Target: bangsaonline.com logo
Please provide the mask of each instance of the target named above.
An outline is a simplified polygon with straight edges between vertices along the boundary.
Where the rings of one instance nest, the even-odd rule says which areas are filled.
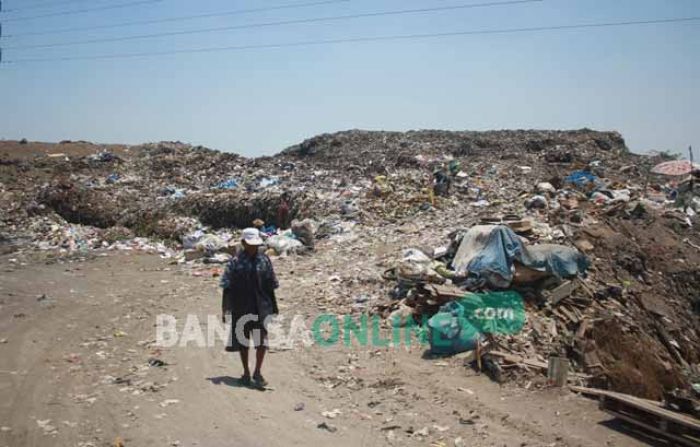
[[[340,315],[324,313],[312,319],[296,314],[291,319],[284,315],[270,316],[261,323],[267,333],[266,346],[277,349],[291,349],[297,346],[309,347],[314,344],[324,347],[332,347],[341,344],[345,346],[395,347],[417,345],[430,345],[434,352],[448,352],[458,346],[468,346],[489,334],[502,334],[511,335],[520,332],[526,321],[524,302],[518,292],[507,291],[479,294],[468,293],[462,298],[444,305],[430,318],[424,315],[417,320],[414,316],[394,316],[386,319],[378,315]],[[233,335],[242,346],[247,344],[246,332],[256,339],[260,337],[258,328],[246,331],[246,325],[253,323],[260,327],[258,316],[253,314],[243,315],[233,323],[229,317],[224,323],[219,315],[207,315],[204,319],[192,313],[180,320],[169,314],[156,315],[156,345],[160,347],[209,347],[230,345]]]

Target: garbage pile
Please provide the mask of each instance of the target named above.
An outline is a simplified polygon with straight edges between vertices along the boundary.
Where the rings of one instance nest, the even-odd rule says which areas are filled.
[[[456,321],[469,320],[472,330],[450,349],[485,348],[478,360],[501,378],[523,379],[527,385],[552,354],[570,360],[576,379],[657,400],[665,390],[700,382],[700,236],[697,231],[700,208],[696,166],[661,154],[631,155],[618,132],[577,131],[403,132],[348,131],[314,137],[271,157],[248,158],[176,142],[151,143],[137,146],[66,145],[22,145],[22,151],[0,152],[0,251],[79,252],[93,250],[148,250],[188,265],[212,264],[212,271],[236,252],[239,229],[256,225],[264,236],[268,253],[277,256],[310,254],[315,258],[334,256],[337,246],[349,247],[347,264],[367,277],[361,281],[343,280],[339,296],[348,297],[352,309],[373,309],[397,324],[420,323],[448,334]],[[520,297],[524,306],[522,327],[484,324],[468,317],[478,303],[490,305]],[[383,277],[373,261],[390,240],[400,240],[403,251]],[[343,308],[329,297],[323,309]],[[385,287],[393,291],[381,301]]]
[[[510,167],[520,186],[498,174],[468,176],[484,190],[490,205],[461,216],[467,227],[457,226],[443,246],[426,249],[406,248],[384,278],[395,283],[390,301],[375,308],[393,325],[420,324],[431,333],[431,352],[442,354],[470,351],[479,352],[469,357],[500,381],[507,375],[531,387],[534,375],[548,371],[548,357],[567,358],[572,368],[571,379],[659,400],[666,389],[687,388],[700,378],[700,332],[698,322],[698,272],[697,193],[688,177],[679,181],[633,175],[627,157],[590,161],[587,166],[569,167],[569,175],[556,175],[556,170],[521,169]],[[520,302],[527,311],[516,331],[510,323],[521,313]],[[485,319],[491,324],[484,326],[484,310],[493,311],[496,318]],[[683,202],[674,199],[680,194],[687,195]],[[498,310],[509,310],[501,319]],[[659,160],[643,160],[652,165]]]
[[[450,353],[437,341],[456,339],[460,348],[452,353],[473,349],[484,337],[501,335],[499,325],[504,325],[509,336],[514,334],[515,314],[525,312],[521,294],[533,297],[535,305],[546,301],[545,290],[552,289],[558,303],[572,293],[572,280],[586,275],[590,260],[576,248],[547,243],[533,244],[528,238],[517,235],[509,225],[495,225],[475,225],[468,230],[456,232],[449,247],[437,247],[431,257],[416,249],[405,250],[396,267],[385,274],[388,278],[397,280],[397,284],[392,293],[399,304],[383,309],[385,313],[396,307],[388,316],[391,324],[401,326],[409,323],[407,312],[416,321],[425,321],[424,316],[432,317],[427,325],[440,333],[439,337],[431,336],[431,350],[436,353]],[[508,311],[507,318],[487,318],[489,325],[484,325],[483,313],[499,309]],[[464,329],[447,335],[442,328],[447,320],[450,327]],[[519,327],[526,322],[523,314]],[[465,313],[465,307],[473,310]],[[465,328],[469,338],[465,339]]]
[[[287,149],[282,154],[297,159],[318,161],[327,166],[364,173],[383,173],[398,166],[417,167],[430,164],[447,162],[453,158],[487,155],[493,158],[506,158],[516,154],[536,154],[550,161],[569,162],[584,160],[589,153],[598,154],[626,152],[623,138],[617,132],[597,132],[584,129],[577,131],[555,131],[511,130],[478,132],[427,130],[403,132],[366,131],[356,130],[319,135]]]
[[[406,250],[387,279],[396,281],[391,303],[377,308],[394,325],[405,325],[410,318],[417,324],[424,323],[443,340],[456,342],[432,346],[433,352],[445,354],[476,349],[481,342],[486,347],[479,356],[480,363],[489,365],[495,376],[502,380],[502,370],[517,365],[524,374],[511,377],[531,386],[534,371],[540,376],[547,371],[547,358],[554,355],[568,358],[576,374],[570,377],[599,386],[658,399],[665,390],[688,386],[698,380],[698,285],[668,271],[678,269],[698,281],[698,248],[689,238],[678,239],[677,231],[686,232],[675,218],[667,218],[667,211],[647,210],[643,216],[635,217],[634,211],[640,205],[625,203],[624,211],[615,211],[614,205],[591,211],[602,213],[594,219],[586,214],[583,224],[566,223],[549,228],[538,222],[527,225],[531,230],[522,232],[522,220],[515,225],[478,225],[456,233],[448,246],[435,248],[430,256],[415,249]],[[483,328],[483,315],[475,315],[474,309],[484,310],[482,303],[484,294],[490,297],[504,291],[519,294],[523,301],[502,300],[499,304],[489,304],[488,309],[508,308],[510,318],[489,320],[509,323],[519,310],[517,303],[523,302],[528,312],[521,331],[496,327]],[[549,238],[555,238],[570,245],[539,243]],[[537,226],[547,228],[543,235],[534,231]],[[550,222],[561,219],[561,215],[553,215]]]

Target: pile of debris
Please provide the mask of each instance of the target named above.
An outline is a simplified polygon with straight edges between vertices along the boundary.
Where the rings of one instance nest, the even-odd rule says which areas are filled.
[[[684,207],[669,199],[654,199],[648,182],[638,184],[591,173],[603,164],[597,163],[585,170],[575,170],[556,185],[533,178],[533,194],[524,186],[499,208],[508,214],[484,215],[471,227],[454,231],[446,245],[429,250],[407,249],[385,277],[396,282],[391,301],[375,308],[394,325],[421,324],[431,331],[432,351],[441,354],[475,350],[470,358],[488,367],[497,379],[503,381],[505,369],[530,387],[534,376],[513,374],[512,364],[528,371],[547,372],[549,357],[566,358],[571,364],[574,380],[659,400],[666,389],[687,388],[700,379],[700,336],[697,307],[698,248],[697,241],[695,197]],[[504,290],[519,294],[527,312],[515,332],[507,320],[519,315],[521,303],[510,295],[499,296]],[[499,309],[499,302],[510,311],[484,324],[484,309]],[[494,178],[490,190],[505,184]],[[481,177],[482,185],[488,185],[490,179]]]
[[[31,251],[67,253],[111,249],[152,251],[187,264],[222,264],[235,252],[240,228],[256,225],[264,233],[270,254],[317,253],[345,244],[370,255],[379,251],[383,236],[400,238],[405,251],[385,276],[395,288],[374,310],[402,323],[434,319],[435,330],[450,324],[450,315],[474,311],[474,303],[492,303],[517,297],[522,301],[522,327],[507,327],[508,333],[495,333],[497,328],[472,321],[473,332],[458,349],[469,349],[473,341],[483,351],[475,358],[495,371],[531,383],[533,374],[516,374],[516,370],[543,370],[550,356],[568,359],[575,379],[644,397],[660,398],[664,391],[700,382],[700,236],[697,231],[700,197],[691,175],[664,176],[660,163],[673,162],[664,155],[631,155],[618,132],[575,131],[405,132],[348,131],[311,138],[272,157],[248,158],[176,142],[151,143],[138,146],[100,146],[82,142],[53,145],[0,142],[0,249],[4,252]],[[369,307],[366,296],[380,297],[387,285],[373,280],[346,283],[358,309]],[[388,230],[425,222],[435,225],[422,231],[388,235]],[[355,267],[364,272],[376,270],[376,264],[369,262]]]
[[[340,170],[353,171],[364,174],[383,173],[400,166],[411,167],[446,162],[455,157],[470,157],[486,155],[495,159],[518,158],[524,154],[534,154],[548,162],[571,162],[585,160],[588,156],[599,157],[609,154],[627,152],[623,138],[617,132],[598,132],[584,129],[577,131],[556,131],[510,130],[481,132],[428,130],[401,132],[367,131],[355,130],[319,135],[287,149],[282,154],[296,159],[311,160]]]

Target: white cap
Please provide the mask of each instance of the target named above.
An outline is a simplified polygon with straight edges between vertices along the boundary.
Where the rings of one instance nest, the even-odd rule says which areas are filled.
[[[260,236],[259,230],[255,228],[247,228],[243,230],[242,236],[242,240],[247,243],[246,244],[254,246],[258,246],[263,244],[263,240]]]

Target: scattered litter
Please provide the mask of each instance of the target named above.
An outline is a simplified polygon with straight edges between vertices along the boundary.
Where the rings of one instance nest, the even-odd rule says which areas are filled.
[[[172,405],[177,404],[181,401],[178,399],[166,399],[159,404],[159,406],[164,408],[169,406]]]
[[[317,428],[328,431],[328,432],[333,433],[337,432],[337,427],[326,422],[322,422],[317,425]]]
[[[341,414],[341,411],[339,409],[335,409],[331,411],[324,411],[320,414],[323,416],[329,419],[334,419]]]

